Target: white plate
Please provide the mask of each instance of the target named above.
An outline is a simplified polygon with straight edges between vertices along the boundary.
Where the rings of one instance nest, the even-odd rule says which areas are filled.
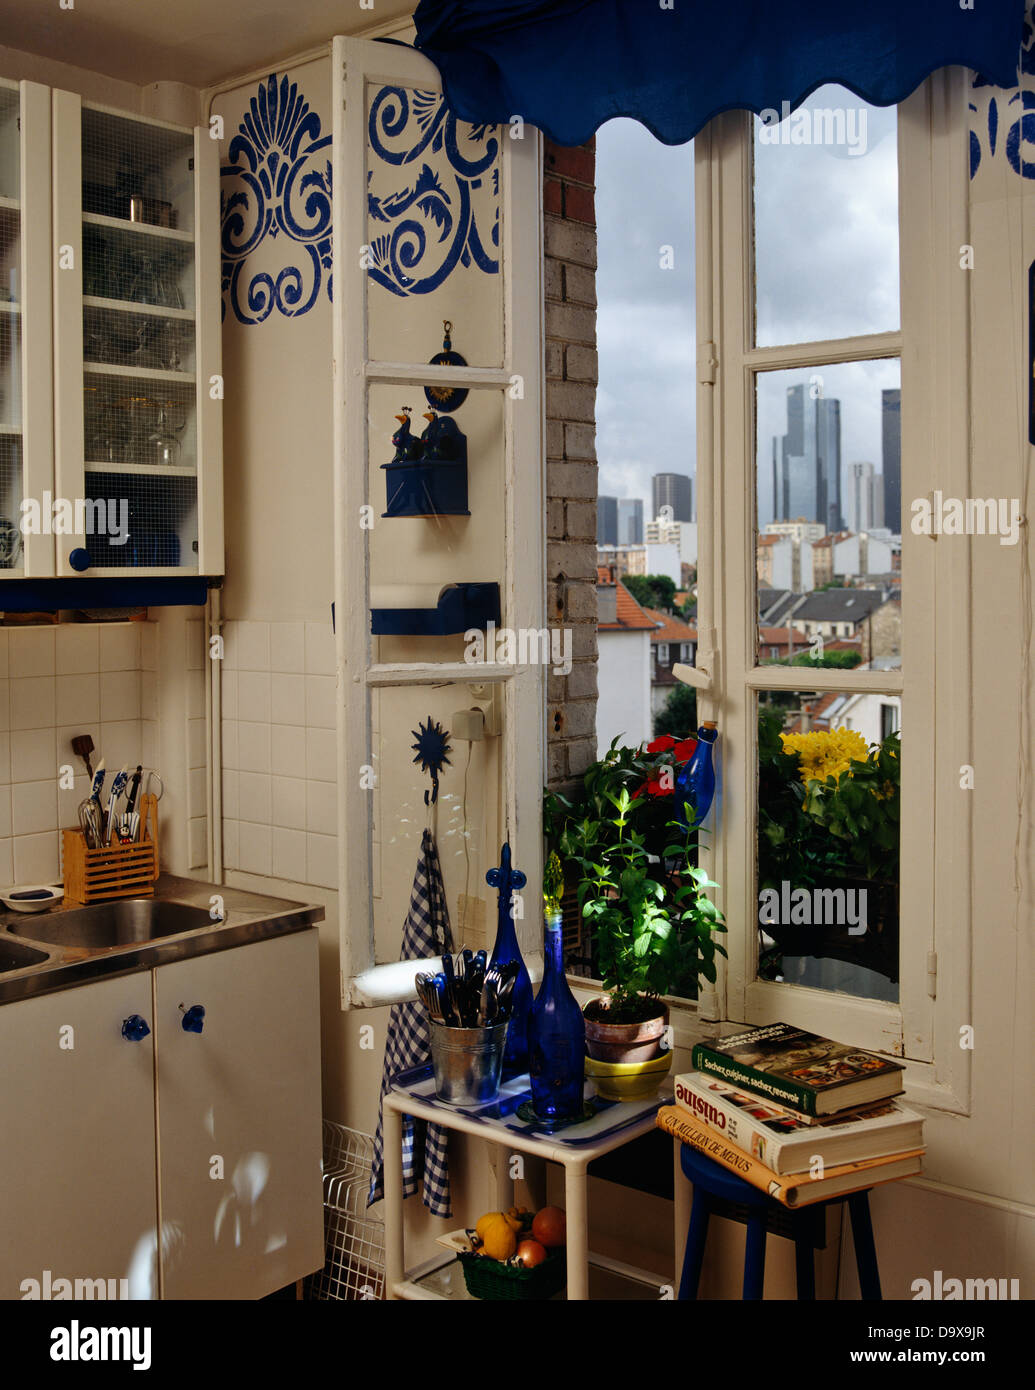
[[[23,884],[25,885],[13,885],[0,892],[0,899],[9,910],[27,913],[41,912],[64,898],[63,886]],[[17,899],[10,896],[15,893],[34,892],[37,891],[46,892],[47,896],[36,899]]]

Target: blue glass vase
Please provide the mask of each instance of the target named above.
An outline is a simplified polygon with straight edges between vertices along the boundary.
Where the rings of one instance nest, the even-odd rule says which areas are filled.
[[[544,1120],[565,1121],[581,1117],[583,1106],[585,1041],[585,1026],[582,1012],[569,987],[564,974],[562,920],[561,912],[548,912],[545,924],[545,966],[543,980],[532,1007],[528,1025],[529,1067],[533,1108],[537,1117]]]
[[[528,1020],[533,1001],[531,980],[519,949],[512,913],[512,895],[527,884],[526,874],[511,867],[511,854],[509,842],[502,846],[500,866],[487,872],[486,880],[498,892],[498,923],[497,934],[489,965],[502,965],[515,960],[519,967],[511,995],[512,1010],[507,1031],[502,1071],[503,1078],[508,1079],[527,1072],[529,1067]]]
[[[714,722],[705,721],[697,731],[697,743],[694,753],[677,776],[675,785],[676,819],[684,826],[700,825],[707,816],[715,792],[715,774],[713,760],[713,747],[717,739],[717,728]]]

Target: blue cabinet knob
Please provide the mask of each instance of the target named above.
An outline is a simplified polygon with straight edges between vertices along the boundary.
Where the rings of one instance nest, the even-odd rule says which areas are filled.
[[[133,1014],[124,1020],[122,1027],[122,1035],[125,1039],[137,1042],[142,1040],[150,1033],[150,1029],[146,1021],[139,1014]]]
[[[205,1010],[203,1006],[195,1005],[187,1009],[182,1003],[179,1007],[183,1015],[181,1025],[184,1031],[199,1033],[203,1032],[203,1022],[205,1015]]]
[[[88,551],[84,548],[78,547],[69,552],[68,561],[72,569],[78,572],[82,572],[89,568],[90,562],[90,557]]]

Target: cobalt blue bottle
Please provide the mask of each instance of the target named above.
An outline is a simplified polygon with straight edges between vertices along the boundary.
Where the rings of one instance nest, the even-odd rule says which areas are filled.
[[[498,930],[489,965],[502,965],[515,960],[519,967],[511,996],[512,1010],[507,1031],[502,1071],[503,1077],[507,1079],[528,1072],[529,1058],[527,1030],[529,1014],[533,1000],[531,980],[519,949],[512,913],[512,894],[525,886],[527,879],[524,873],[511,867],[511,852],[509,843],[503,843],[500,866],[486,872],[486,881],[498,891]]]
[[[528,1032],[532,1105],[537,1117],[544,1120],[563,1121],[580,1118],[583,1111],[585,1028],[582,1012],[569,987],[564,973],[562,919],[560,911],[548,910],[545,921],[544,978],[531,1009]]]
[[[676,818],[683,826],[700,825],[706,817],[714,796],[715,776],[713,761],[713,746],[717,739],[717,727],[714,721],[704,721],[698,730],[696,750],[678,775],[675,782]]]

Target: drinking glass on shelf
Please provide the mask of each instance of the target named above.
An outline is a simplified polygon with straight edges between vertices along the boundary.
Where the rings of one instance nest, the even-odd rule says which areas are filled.
[[[181,454],[180,436],[186,424],[186,411],[180,402],[170,400],[159,402],[158,416],[155,429],[150,438],[150,458],[152,462],[161,466],[174,467],[179,465]]]
[[[150,461],[150,438],[156,426],[159,411],[156,402],[146,395],[134,395],[123,399],[119,404],[125,409],[128,425],[125,461],[129,463],[142,463]]]
[[[91,462],[118,464],[124,461],[128,439],[127,418],[120,401],[99,402],[99,407],[93,414],[93,428],[89,438],[87,450],[88,457]]]
[[[135,329],[135,344],[127,359],[127,365],[140,369],[156,370],[163,368],[163,360],[157,348],[158,336],[158,326],[154,320],[142,319]]]
[[[155,265],[150,255],[146,253],[140,253],[134,257],[133,266],[125,294],[127,300],[140,303],[160,304],[164,301],[159,296],[158,278]]]
[[[154,302],[165,307],[181,309],[185,306],[176,278],[175,266],[171,265],[167,258],[158,262],[155,268],[155,298]]]
[[[183,355],[186,344],[185,339],[184,326],[176,320],[165,320],[155,338],[155,346],[163,368],[167,370],[181,372],[185,370]]]

